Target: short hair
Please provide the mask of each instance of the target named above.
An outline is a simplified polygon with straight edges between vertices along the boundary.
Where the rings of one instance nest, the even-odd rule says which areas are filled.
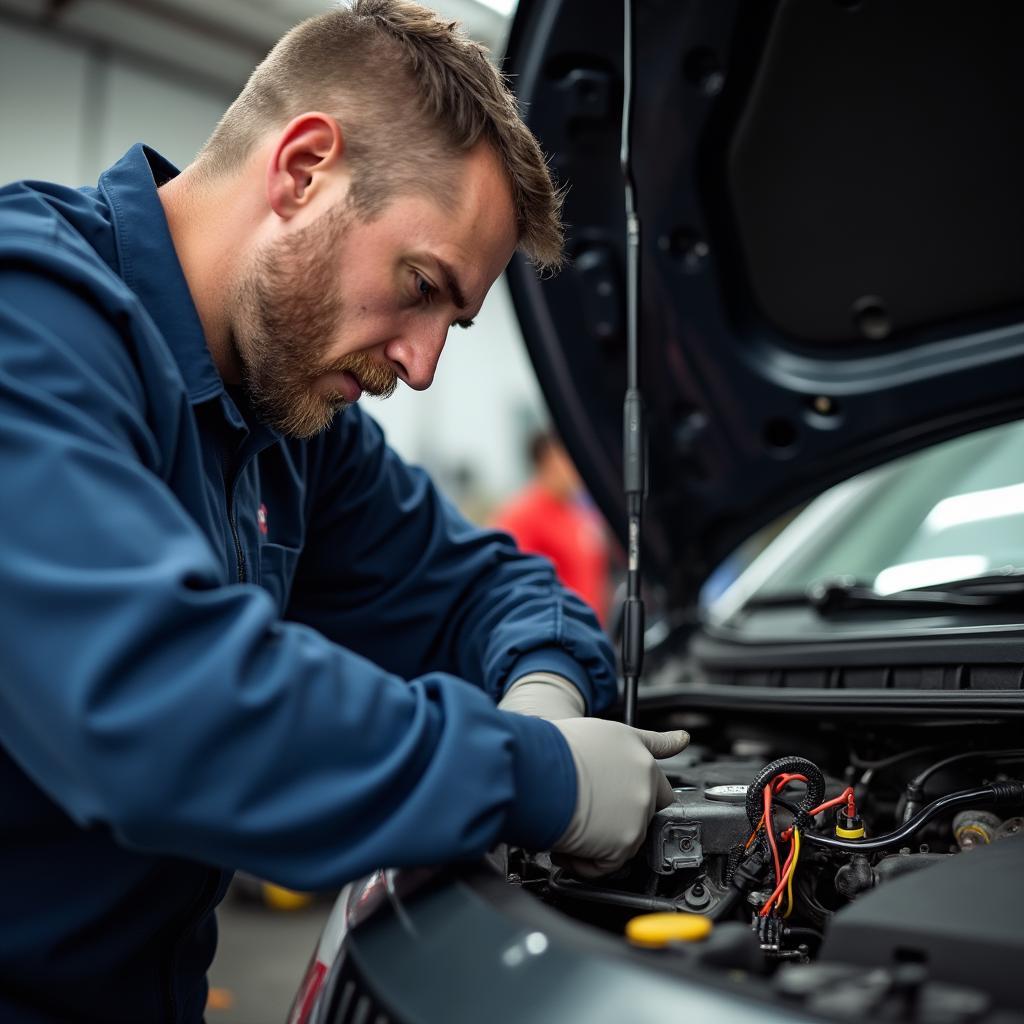
[[[353,168],[351,202],[358,213],[370,218],[400,191],[422,189],[449,199],[452,157],[485,140],[493,149],[510,183],[521,251],[540,269],[554,271],[562,264],[561,193],[555,186],[540,146],[520,116],[519,106],[504,76],[487,60],[487,50],[429,9],[401,0],[358,0],[303,21],[286,34],[253,72],[242,92],[227,110],[195,161],[198,172],[211,178],[234,171],[269,130],[278,129],[306,110],[321,109],[338,118],[345,130],[346,156]]]

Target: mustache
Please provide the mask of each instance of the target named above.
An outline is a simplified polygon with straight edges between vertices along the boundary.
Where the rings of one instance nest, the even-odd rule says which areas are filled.
[[[350,353],[321,370],[325,373],[347,372],[356,378],[365,393],[380,398],[388,398],[395,392],[398,382],[397,374],[389,364],[380,361],[366,353]]]

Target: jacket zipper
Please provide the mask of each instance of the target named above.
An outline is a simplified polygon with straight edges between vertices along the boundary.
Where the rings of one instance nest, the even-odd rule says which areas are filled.
[[[239,537],[234,501],[234,490],[238,475],[238,468],[232,465],[230,455],[225,452],[224,461],[224,472],[226,492],[227,514],[232,537],[234,543],[236,556],[238,583],[245,583],[247,578],[245,555]]]

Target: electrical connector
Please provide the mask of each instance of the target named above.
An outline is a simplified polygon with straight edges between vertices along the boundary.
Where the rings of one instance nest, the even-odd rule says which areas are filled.
[[[842,839],[861,839],[865,837],[865,829],[863,821],[849,802],[847,805],[837,808],[836,814],[835,835]]]

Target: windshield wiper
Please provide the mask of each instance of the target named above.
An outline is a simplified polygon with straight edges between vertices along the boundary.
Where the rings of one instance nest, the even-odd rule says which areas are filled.
[[[867,582],[851,576],[832,577],[814,582],[805,591],[771,594],[755,597],[746,603],[745,608],[757,608],[811,605],[819,614],[826,615],[861,608],[925,611],[964,608],[1001,608],[1024,607],[1024,570],[1014,567],[992,573],[884,594],[878,593]]]

